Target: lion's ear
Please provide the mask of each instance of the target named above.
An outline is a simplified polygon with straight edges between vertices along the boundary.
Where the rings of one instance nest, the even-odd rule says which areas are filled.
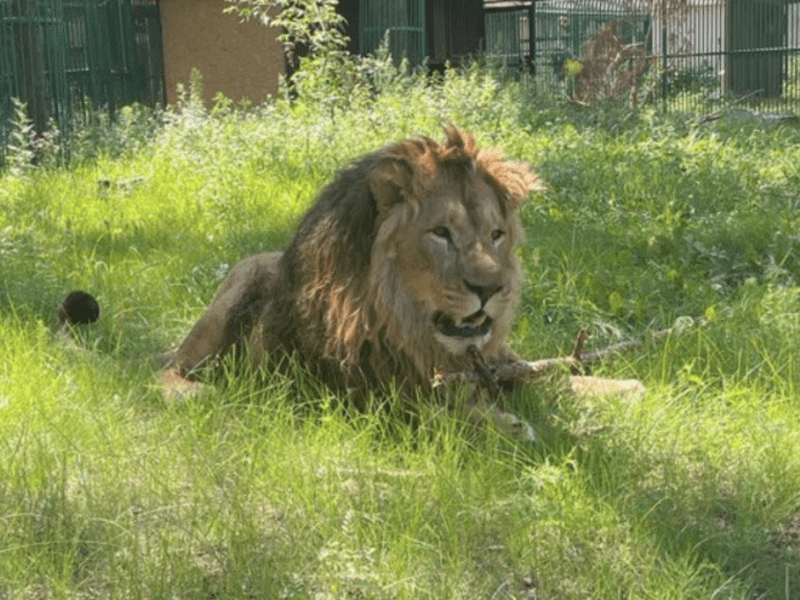
[[[393,206],[403,201],[409,194],[412,182],[413,174],[412,168],[403,158],[391,157],[386,157],[371,172],[369,178],[370,190],[375,200],[380,215],[386,215]]]

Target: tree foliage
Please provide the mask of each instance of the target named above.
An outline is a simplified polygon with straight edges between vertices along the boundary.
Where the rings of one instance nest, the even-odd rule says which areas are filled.
[[[225,12],[238,14],[243,20],[256,19],[268,27],[275,27],[281,30],[278,39],[284,46],[285,51],[295,53],[301,48],[306,49],[312,55],[329,57],[346,53],[348,38],[344,30],[345,18],[336,11],[337,0],[226,0],[230,5]]]

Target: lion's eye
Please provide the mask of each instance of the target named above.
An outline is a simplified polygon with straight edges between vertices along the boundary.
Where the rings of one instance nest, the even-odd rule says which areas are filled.
[[[437,226],[431,230],[434,235],[445,240],[450,241],[451,239],[451,235],[450,231],[447,227],[443,226]]]
[[[506,233],[502,230],[498,229],[492,231],[491,236],[492,241],[497,241],[501,239],[505,234]]]

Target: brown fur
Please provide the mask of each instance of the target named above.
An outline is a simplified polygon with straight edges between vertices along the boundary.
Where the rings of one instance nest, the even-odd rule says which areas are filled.
[[[218,292],[214,302],[171,359],[172,368],[187,376],[210,360],[242,346],[250,345],[257,358],[294,355],[320,379],[335,389],[375,389],[394,381],[401,387],[428,386],[435,372],[463,369],[468,364],[462,348],[468,342],[462,328],[487,316],[492,328],[478,344],[487,360],[501,360],[506,353],[502,340],[510,326],[519,291],[519,269],[513,251],[523,235],[515,210],[540,180],[524,165],[504,159],[501,151],[478,148],[472,135],[450,126],[443,144],[428,138],[412,139],[386,147],[357,161],[322,191],[285,252],[252,256],[235,267]],[[445,314],[451,327],[461,327],[458,334],[445,334],[448,325],[435,325],[436,316]]]
[[[635,106],[638,101],[639,89],[642,77],[650,65],[651,58],[642,44],[623,44],[619,29],[619,23],[615,20],[608,20],[597,32],[594,36],[583,45],[580,60],[582,67],[575,81],[575,90],[571,99],[571,103],[586,106],[604,99],[616,101],[622,99],[624,94],[628,93],[630,104]]]

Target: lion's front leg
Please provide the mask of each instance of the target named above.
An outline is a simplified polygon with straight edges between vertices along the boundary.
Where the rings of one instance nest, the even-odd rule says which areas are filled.
[[[490,423],[498,431],[515,439],[531,442],[536,441],[537,437],[531,424],[512,413],[502,409],[502,399],[503,393],[498,386],[496,380],[486,381],[492,377],[491,367],[481,360],[476,372],[444,373],[437,373],[433,380],[433,391],[446,406],[453,408],[470,421],[477,424]]]
[[[182,397],[196,394],[201,388],[200,384],[192,380],[193,374],[227,353],[235,347],[243,346],[249,339],[263,310],[271,295],[271,289],[281,252],[259,254],[246,258],[234,267],[221,285],[210,306],[173,354],[167,357],[165,367],[161,374],[161,380],[167,396]]]

